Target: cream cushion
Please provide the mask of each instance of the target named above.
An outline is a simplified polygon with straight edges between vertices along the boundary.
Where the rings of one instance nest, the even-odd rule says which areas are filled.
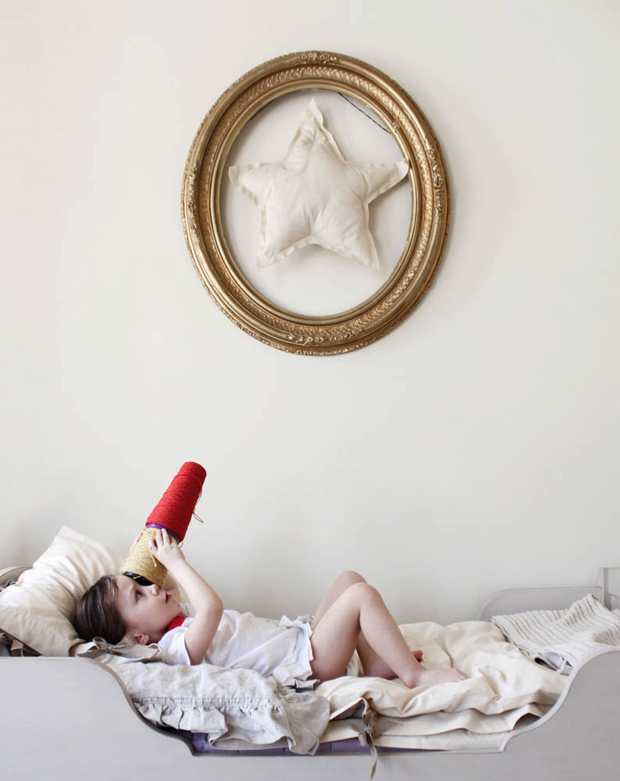
[[[260,163],[256,165],[229,166],[229,179],[256,203],[260,211],[260,244],[256,264],[261,268],[282,260],[295,250],[315,243],[377,272],[381,269],[376,248],[369,226],[369,203],[401,180],[408,173],[408,164],[403,160],[393,163],[374,164],[370,163],[360,164],[345,160],[333,137],[324,125],[322,113],[312,99],[284,158],[276,163]]]
[[[65,526],[57,534],[49,547],[34,563],[32,568],[22,573],[16,584],[9,586],[0,593],[0,629],[42,654],[52,656],[71,656],[71,649],[81,642],[70,620],[77,600],[99,577],[118,571],[123,557],[112,549],[70,528]]]

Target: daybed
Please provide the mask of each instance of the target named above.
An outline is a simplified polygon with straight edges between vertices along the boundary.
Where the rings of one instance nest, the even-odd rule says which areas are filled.
[[[289,781],[293,779],[321,779],[325,781],[368,778],[373,764],[368,748],[362,751],[351,748],[351,741],[334,742],[312,755],[281,755],[266,751],[216,751],[198,756],[188,743],[186,734],[154,726],[139,713],[118,673],[94,659],[51,656],[11,656],[6,645],[0,657],[0,764],[5,778],[75,781],[86,776],[93,781],[108,781],[112,779],[195,781],[202,779],[257,779]],[[381,749],[381,737],[375,741],[379,749],[378,779],[406,779],[472,781],[491,779],[541,781],[589,779],[616,781],[620,772],[620,647],[609,646],[608,650],[572,670],[557,701],[540,719],[522,718],[514,729],[495,736],[496,740],[476,739],[457,741],[458,748],[417,750]],[[591,594],[613,611],[620,608],[620,599],[607,590],[608,569],[602,569],[599,586],[503,590],[492,597],[483,608],[478,620],[488,622],[492,616],[535,610],[563,609]],[[363,737],[372,721],[358,719],[359,709],[342,723],[355,725]],[[0,588],[28,568],[0,569]],[[21,645],[14,641],[13,652]]]

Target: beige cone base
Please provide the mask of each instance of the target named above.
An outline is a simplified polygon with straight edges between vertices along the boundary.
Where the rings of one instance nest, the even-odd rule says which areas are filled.
[[[128,556],[123,562],[120,569],[120,573],[130,572],[141,575],[162,588],[166,579],[167,574],[167,570],[153,555],[149,548],[149,542],[155,538],[157,529],[153,528],[145,528],[138,542],[131,550]]]

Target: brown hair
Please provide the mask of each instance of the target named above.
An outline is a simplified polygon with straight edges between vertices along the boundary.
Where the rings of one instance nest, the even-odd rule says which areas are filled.
[[[76,606],[73,618],[73,622],[79,636],[85,641],[90,641],[99,636],[114,646],[125,636],[127,629],[125,622],[121,616],[116,605],[118,590],[114,575],[107,575],[102,577],[86,591]]]

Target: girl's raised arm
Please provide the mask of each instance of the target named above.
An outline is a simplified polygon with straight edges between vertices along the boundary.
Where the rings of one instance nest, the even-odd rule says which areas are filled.
[[[196,614],[185,635],[185,645],[192,665],[201,663],[217,631],[223,612],[223,603],[216,591],[201,577],[187,561],[176,540],[168,534],[167,529],[158,529],[155,539],[151,541],[150,547],[153,554],[170,572],[187,595]]]

